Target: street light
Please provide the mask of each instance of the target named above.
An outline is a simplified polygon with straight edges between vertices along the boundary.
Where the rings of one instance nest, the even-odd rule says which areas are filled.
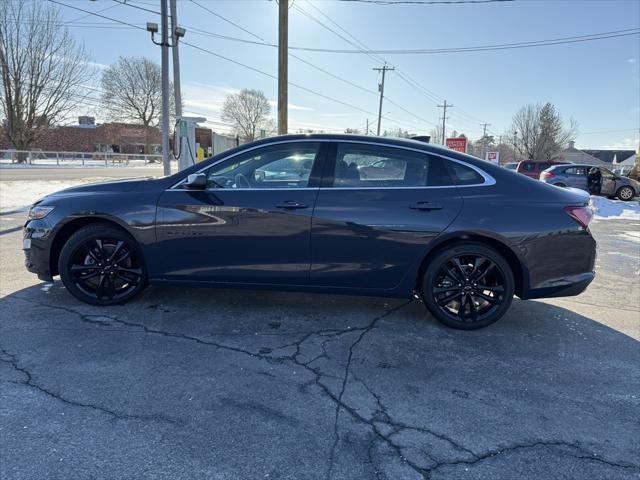
[[[161,46],[162,52],[162,60],[161,64],[162,76],[162,144],[163,168],[165,175],[170,175],[169,148],[169,140],[168,136],[169,130],[169,77],[168,54],[168,49],[177,45],[178,39],[184,37],[186,30],[181,27],[175,26],[172,36],[174,40],[173,46],[169,41],[167,0],[161,0],[161,21],[162,25],[161,38],[160,42],[155,41],[155,35],[159,30],[158,24],[153,22],[146,23],[146,30],[151,33],[151,39],[154,44]]]

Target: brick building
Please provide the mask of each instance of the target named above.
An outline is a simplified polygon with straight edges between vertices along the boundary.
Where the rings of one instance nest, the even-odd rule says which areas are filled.
[[[85,117],[81,117],[81,124],[70,126],[56,126],[46,129],[31,146],[31,150],[77,152],[93,152],[97,151],[134,154],[144,153],[146,143],[148,142],[150,147],[150,153],[161,153],[161,137],[159,129],[155,127],[145,127],[137,124],[119,123],[107,123],[96,125],[91,119],[88,123]],[[0,127],[0,149],[13,149],[13,148]]]

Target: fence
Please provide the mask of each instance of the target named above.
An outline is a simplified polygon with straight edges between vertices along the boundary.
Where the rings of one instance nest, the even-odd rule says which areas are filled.
[[[98,167],[121,166],[145,166],[149,165],[158,166],[162,165],[162,155],[130,154],[113,153],[101,152],[72,152],[36,151],[0,150],[0,164],[20,164],[50,166],[94,166]]]

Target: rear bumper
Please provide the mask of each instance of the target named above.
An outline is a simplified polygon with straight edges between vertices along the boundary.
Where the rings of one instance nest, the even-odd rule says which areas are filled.
[[[595,272],[587,272],[585,273],[577,274],[548,281],[534,289],[529,290],[521,299],[531,299],[540,298],[559,297],[574,296],[583,292],[595,278]]]

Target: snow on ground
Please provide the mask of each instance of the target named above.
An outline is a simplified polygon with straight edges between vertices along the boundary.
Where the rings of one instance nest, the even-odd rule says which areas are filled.
[[[595,213],[595,219],[601,220],[612,219],[617,219],[640,220],[640,202],[636,200],[625,202],[618,200],[611,200],[605,197],[597,196],[591,196],[591,204]]]
[[[87,179],[53,180],[41,181],[4,181],[0,182],[0,212],[4,212],[16,210],[26,210],[33,203],[37,200],[45,196],[63,189],[82,184],[91,183],[107,180],[102,178],[89,178]]]

